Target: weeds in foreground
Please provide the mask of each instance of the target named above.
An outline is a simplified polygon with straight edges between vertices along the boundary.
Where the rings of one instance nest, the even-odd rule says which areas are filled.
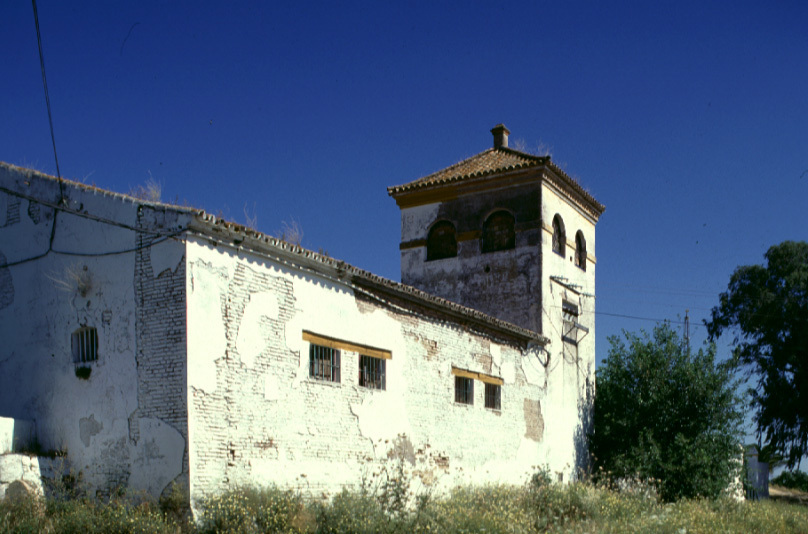
[[[188,503],[181,488],[172,488],[159,502],[120,493],[105,503],[83,496],[57,501],[33,498],[0,503],[0,533],[159,533],[173,534],[254,533],[483,533],[688,533],[738,532],[808,534],[808,507],[771,501],[738,502],[727,499],[684,500],[665,504],[650,492],[622,490],[589,483],[555,484],[536,476],[533,481],[523,486],[494,485],[479,487],[460,487],[443,496],[417,496],[412,504],[402,511],[387,507],[371,492],[362,489],[342,491],[329,501],[308,500],[297,492],[275,488],[240,488],[203,501],[196,524],[185,521]]]

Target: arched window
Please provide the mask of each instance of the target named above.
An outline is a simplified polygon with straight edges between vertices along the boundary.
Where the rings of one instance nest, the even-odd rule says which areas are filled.
[[[482,253],[516,248],[515,247],[515,232],[514,228],[515,222],[514,216],[510,212],[503,210],[495,212],[488,217],[483,226],[482,239]]]
[[[427,261],[453,257],[457,256],[457,245],[455,227],[450,221],[439,221],[433,225],[429,232],[427,240]]]
[[[559,215],[555,215],[552,223],[553,231],[552,251],[562,256],[565,256],[566,235],[563,221]]]
[[[576,234],[576,247],[575,262],[576,266],[580,268],[585,271],[586,269],[587,254],[586,251],[586,244],[585,239],[580,229]]]

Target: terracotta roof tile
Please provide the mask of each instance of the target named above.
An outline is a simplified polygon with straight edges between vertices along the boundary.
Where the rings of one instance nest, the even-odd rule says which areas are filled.
[[[568,175],[559,167],[551,162],[550,156],[536,156],[505,147],[499,147],[489,149],[444,169],[403,185],[388,187],[388,195],[395,196],[409,192],[504,172],[535,167],[546,166],[563,181],[590,203],[598,213],[602,213],[605,207],[601,204],[573,178]]]
[[[550,157],[540,157],[524,153],[508,148],[500,147],[487,150],[444,169],[406,184],[388,188],[388,192],[392,194],[420,188],[462,180],[467,178],[541,165],[549,161]]]

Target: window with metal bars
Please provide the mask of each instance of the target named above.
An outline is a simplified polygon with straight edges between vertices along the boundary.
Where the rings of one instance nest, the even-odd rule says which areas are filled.
[[[488,217],[483,226],[482,239],[482,247],[482,253],[511,249],[515,248],[515,219],[512,214],[504,210],[500,210]]]
[[[369,356],[360,355],[359,366],[359,385],[365,387],[373,389],[386,390],[386,360]]]
[[[473,405],[473,387],[474,383],[473,379],[459,376],[455,376],[455,402],[469,405]]]
[[[555,215],[552,222],[553,235],[552,238],[552,250],[563,257],[565,254],[566,238],[566,234],[563,221],[559,215]]]
[[[496,410],[501,410],[501,386],[496,384],[485,383],[485,407]]]
[[[98,339],[96,327],[81,327],[72,334],[71,339],[72,352],[74,364],[80,364],[98,360]]]
[[[586,244],[585,239],[581,231],[576,232],[576,247],[575,262],[576,266],[585,271],[586,269],[586,259],[587,261]]]
[[[310,344],[310,377],[319,380],[335,382],[340,383],[340,350],[315,344]]]
[[[449,258],[457,256],[457,248],[456,231],[454,226],[451,222],[443,220],[434,224],[430,230],[427,239],[427,261]]]
[[[577,324],[579,319],[579,313],[578,306],[565,300],[562,303],[562,341],[577,346],[578,340]]]

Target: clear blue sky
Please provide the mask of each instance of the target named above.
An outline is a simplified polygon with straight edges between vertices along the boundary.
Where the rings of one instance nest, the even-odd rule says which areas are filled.
[[[599,361],[607,354],[606,337],[624,330],[652,329],[654,322],[620,316],[677,320],[690,308],[695,346],[706,337],[702,323],[737,265],[762,262],[767,247],[785,240],[806,240],[808,222],[808,2],[783,2],[409,2],[389,6],[386,2],[71,2],[39,0],[38,6],[59,160],[63,176],[124,193],[152,177],[163,185],[163,200],[185,202],[243,223],[246,209],[261,231],[276,234],[284,221],[296,220],[304,230],[303,244],[393,280],[399,280],[399,211],[384,189],[429,174],[491,146],[490,127],[503,122],[511,129],[511,143],[549,147],[554,160],[608,207],[597,229],[597,348]],[[0,160],[55,174],[31,2],[7,0],[0,7],[0,43],[4,80],[0,87]]]

